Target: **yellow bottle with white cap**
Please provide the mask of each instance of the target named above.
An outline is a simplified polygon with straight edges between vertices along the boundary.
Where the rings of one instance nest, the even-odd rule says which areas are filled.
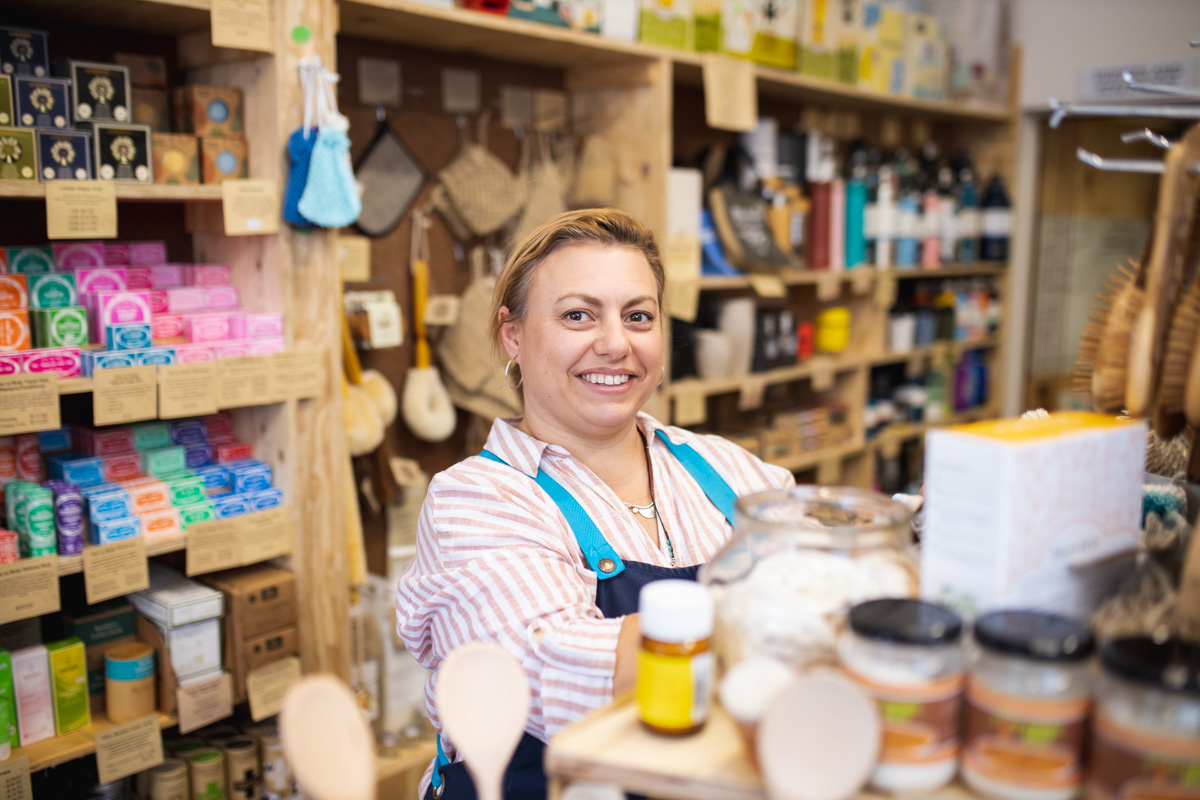
[[[714,615],[713,597],[708,589],[692,581],[678,580],[662,580],[643,586],[639,596],[639,625],[642,638],[638,666],[636,697],[641,722],[651,731],[668,735],[685,735],[699,731],[707,721],[711,699],[714,665],[711,649]]]

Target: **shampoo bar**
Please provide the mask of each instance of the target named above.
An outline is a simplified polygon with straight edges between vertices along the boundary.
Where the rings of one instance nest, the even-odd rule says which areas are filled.
[[[180,287],[185,285],[183,279],[186,267],[181,264],[163,264],[149,267],[153,289],[164,289]]]
[[[169,477],[165,479],[168,490],[168,497],[173,507],[181,508],[207,501],[207,496],[204,479],[193,474],[186,477]]]
[[[28,284],[29,304],[31,308],[42,309],[73,307],[78,306],[78,298],[75,285],[75,276],[71,273],[46,273],[28,276]]]
[[[181,339],[186,334],[183,315],[171,314],[153,314],[151,324],[151,334],[154,341]]]
[[[206,493],[210,496],[221,494],[229,491],[231,485],[229,472],[227,467],[217,464],[210,464],[196,468],[194,473],[204,481]]]
[[[133,357],[129,351],[120,352],[106,351],[88,351],[83,354],[83,373],[85,377],[92,377],[95,370],[135,366]]]
[[[101,267],[105,265],[104,256],[104,245],[102,241],[80,241],[76,242],[58,242],[51,244],[56,267],[60,270],[67,271],[80,268]]]
[[[93,524],[131,516],[133,509],[130,494],[127,490],[118,486],[108,486],[96,491],[90,491],[85,494],[87,501],[89,519]]]
[[[35,246],[31,247],[7,247],[5,251],[7,262],[7,272],[19,274],[40,274],[54,271],[53,252],[51,246]]]
[[[178,363],[189,363],[210,362],[214,361],[214,356],[212,346],[205,344],[177,344],[174,348],[176,352],[176,358]]]
[[[25,310],[28,306],[27,276],[20,274],[0,274],[0,310]]]
[[[61,464],[57,471],[54,467],[56,460],[61,457],[51,457],[51,476],[57,479],[84,487],[105,483],[103,472],[103,460],[99,457],[80,457],[76,454],[72,457],[62,457]]]
[[[109,350],[142,350],[152,346],[151,327],[150,323],[126,323],[104,326],[104,343]]]
[[[252,340],[237,340],[217,343],[213,346],[214,357],[218,360],[228,358],[236,358],[251,355],[250,345]]]
[[[158,478],[147,477],[123,482],[122,486],[129,494],[132,511],[139,515],[156,510],[171,507],[166,483]]]
[[[191,313],[184,315],[184,325],[188,342],[199,344],[217,342],[224,342],[230,338],[230,315],[218,312],[206,312],[204,313]]]
[[[199,441],[184,445],[187,468],[192,470],[209,465],[212,461],[213,453],[213,447],[206,441]]]
[[[116,454],[133,452],[135,450],[133,429],[128,427],[110,427],[98,429],[93,429],[82,427],[74,427],[74,447],[81,452],[96,456],[107,456]]]
[[[118,482],[136,479],[142,477],[140,453],[130,452],[114,455],[104,456],[103,470],[106,480]]]
[[[176,444],[183,445],[207,440],[207,428],[204,419],[186,419],[170,422],[171,440]]]
[[[275,336],[258,339],[248,340],[249,351],[249,355],[269,355],[282,352],[286,349],[284,338]]]
[[[108,266],[124,266],[126,267],[130,265],[129,254],[129,247],[128,243],[122,242],[104,242],[104,264]]]
[[[251,512],[261,511],[281,506],[283,502],[282,490],[276,487],[248,493],[247,496]]]
[[[104,291],[121,291],[127,289],[127,280],[125,267],[118,267],[106,266],[76,269],[74,274],[77,291],[80,295]]]
[[[99,316],[98,323],[101,328],[109,326],[137,323],[149,325],[151,318],[149,295],[148,290],[121,290],[117,291],[95,291],[96,310]]]
[[[87,309],[81,306],[70,306],[61,308],[38,308],[32,310],[32,319],[34,330],[34,344],[39,348],[62,347],[80,347],[89,343],[89,330]]]
[[[163,508],[155,509],[144,512],[138,514],[142,529],[142,535],[148,539],[179,535],[183,533],[181,518],[178,510],[170,506]]]
[[[154,476],[161,476],[186,469],[186,459],[183,447],[174,446],[151,450],[142,451],[142,468],[144,473]]]
[[[220,264],[192,264],[185,267],[185,281],[187,285],[209,288],[223,286],[229,286],[231,282],[230,269],[228,265]]]
[[[141,289],[148,290],[153,288],[153,282],[152,269],[149,267],[126,267],[126,274],[127,288],[135,290]]]
[[[270,337],[280,337],[284,335],[283,320],[283,315],[279,313],[259,312],[238,312],[230,314],[230,329],[228,338],[235,339],[256,339]]]
[[[205,309],[205,303],[204,290],[198,287],[186,287],[167,288],[167,310],[172,313],[192,311],[201,311]]]
[[[9,354],[4,354],[0,353],[0,375],[4,375],[19,374],[22,370],[22,365],[24,358],[24,354],[19,353]]]
[[[243,494],[229,494],[211,498],[217,519],[226,519],[245,515],[252,510],[248,496]]]
[[[6,311],[0,313],[0,352],[14,352],[28,350],[32,344],[28,313],[27,311]]]
[[[146,241],[129,242],[130,265],[137,267],[152,267],[166,264],[167,260],[166,243],[160,240],[150,240]]]
[[[230,472],[233,490],[236,493],[255,491],[271,488],[272,471],[270,465],[252,458],[227,464]]]
[[[236,309],[238,305],[238,292],[235,286],[224,285],[202,287],[205,308],[212,310],[221,310]]]
[[[26,373],[36,373],[51,372],[55,373],[61,378],[81,377],[82,371],[82,356],[79,347],[50,347],[31,350],[22,354],[22,365],[21,370]]]
[[[134,515],[117,519],[105,521],[91,525],[89,529],[92,534],[92,544],[106,544],[133,538],[141,535],[140,520]]]
[[[206,500],[188,505],[178,507],[181,519],[183,529],[186,531],[192,524],[216,519],[216,515],[213,503],[206,499]]]
[[[132,427],[133,445],[135,450],[140,451],[168,447],[173,444],[170,437],[170,427],[168,422],[149,422],[136,424]]]

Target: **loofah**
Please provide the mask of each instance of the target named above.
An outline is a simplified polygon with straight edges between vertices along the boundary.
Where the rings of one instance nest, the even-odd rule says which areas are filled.
[[[417,438],[429,442],[445,441],[454,431],[457,423],[457,414],[448,392],[442,383],[436,369],[432,367],[415,367],[408,370],[402,395],[402,410],[405,424]]]
[[[1161,519],[1167,519],[1169,513],[1174,513],[1182,516],[1186,514],[1186,494],[1182,488],[1173,484],[1144,484],[1142,488],[1143,492],[1143,514],[1142,523],[1145,527],[1149,513],[1155,514]]]
[[[398,408],[398,399],[395,389],[391,384],[379,371],[373,369],[362,372],[361,385],[375,405],[377,412],[385,428],[393,423],[396,417]]]
[[[380,446],[384,437],[384,427],[373,402],[365,390],[360,387],[350,385],[346,387],[343,398],[343,420],[348,449],[352,456],[366,455]]]
[[[362,206],[349,155],[350,141],[345,131],[335,128],[325,127],[319,131],[310,159],[308,179],[297,207],[301,215],[314,224],[329,228],[343,227],[354,223],[360,214]]]

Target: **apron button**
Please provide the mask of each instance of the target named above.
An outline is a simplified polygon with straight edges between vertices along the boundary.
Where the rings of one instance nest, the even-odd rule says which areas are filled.
[[[606,558],[602,558],[598,564],[599,570],[605,573],[612,573],[616,567],[615,563],[612,559]]]

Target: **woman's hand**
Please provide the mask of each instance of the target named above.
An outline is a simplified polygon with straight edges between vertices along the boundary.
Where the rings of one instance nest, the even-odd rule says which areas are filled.
[[[616,664],[614,675],[613,693],[615,697],[634,688],[636,683],[638,658],[641,645],[641,638],[638,617],[636,613],[624,617],[619,634],[616,655]]]

